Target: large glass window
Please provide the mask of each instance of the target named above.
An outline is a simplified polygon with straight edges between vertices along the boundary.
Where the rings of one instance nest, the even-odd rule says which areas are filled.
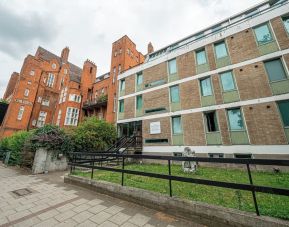
[[[221,82],[223,90],[224,91],[226,92],[227,91],[235,90],[236,89],[234,81],[234,78],[232,72],[230,71],[231,72],[226,72],[221,74]]]
[[[211,79],[210,77],[202,80],[200,80],[201,89],[201,92],[202,96],[208,96],[212,95],[212,88],[211,83]]]
[[[62,111],[60,110],[59,110],[57,118],[56,125],[59,126],[60,124]]]
[[[172,117],[172,126],[173,134],[182,134],[182,129],[181,120],[181,116],[175,116],[177,117]]]
[[[55,79],[54,74],[50,73],[49,73],[46,85],[49,87],[53,87],[54,81],[54,77]]]
[[[283,20],[284,25],[287,32],[288,34],[289,32],[289,16],[284,17],[282,18]]]
[[[119,103],[119,112],[122,113],[124,112],[124,100],[120,100]]]
[[[142,72],[138,72],[140,73],[137,73],[137,86],[141,85],[143,82],[143,76]]]
[[[78,122],[79,113],[79,109],[70,107],[68,107],[66,112],[65,125],[68,125],[77,126]]]
[[[259,45],[265,44],[272,41],[273,39],[272,35],[268,26],[268,24],[264,24],[260,26],[255,28],[254,30],[257,41]]]
[[[278,104],[280,112],[283,122],[284,127],[289,127],[289,100],[284,100],[286,101],[282,101],[278,102]]]
[[[24,106],[20,106],[18,113],[17,120],[22,120],[22,119],[24,112]]]
[[[201,49],[203,50],[200,50],[196,52],[197,64],[198,65],[206,64],[207,62],[206,54],[205,49]]]
[[[287,78],[281,59],[276,59],[274,60],[273,60],[265,62],[265,66],[270,82],[277,81],[283,80]]]
[[[141,110],[143,106],[143,104],[142,95],[138,95],[137,97],[136,95],[136,108],[137,110]]]
[[[47,113],[48,112],[40,111],[39,116],[37,122],[37,127],[43,127],[45,124]]]
[[[170,97],[171,103],[179,103],[180,101],[179,90],[179,86],[178,85],[170,87]]]
[[[125,90],[125,80],[124,79],[120,81],[120,90],[123,91]]]
[[[229,123],[230,130],[244,130],[244,125],[242,115],[240,108],[236,108],[234,109],[228,109],[227,111]]]
[[[222,42],[218,43],[214,45],[215,47],[216,58],[218,59],[221,58],[228,56],[227,50],[225,42]]]
[[[178,73],[177,72],[177,68],[176,59],[173,59],[168,62],[169,68],[169,73],[170,75]]]
[[[205,119],[206,123],[207,132],[214,132],[219,131],[219,129],[217,119],[216,113],[214,110],[213,112],[209,112],[204,114],[205,115]]]

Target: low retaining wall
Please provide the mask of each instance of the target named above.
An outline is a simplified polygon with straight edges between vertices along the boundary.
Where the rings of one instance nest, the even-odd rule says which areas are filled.
[[[117,184],[101,181],[89,180],[91,179],[76,176],[66,175],[63,182],[83,187],[101,193],[106,194],[151,208],[163,211],[169,214],[180,217],[202,224],[210,226],[226,227],[231,226],[242,227],[246,226],[263,227],[269,227],[276,226],[281,227],[285,226],[289,227],[289,222],[278,219],[267,217],[258,217],[252,213],[244,212],[233,209],[197,202],[182,199],[174,197],[170,197],[162,194],[135,188],[123,186]]]

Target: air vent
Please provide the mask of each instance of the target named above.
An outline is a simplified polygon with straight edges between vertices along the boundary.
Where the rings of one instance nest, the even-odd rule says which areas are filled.
[[[149,109],[145,110],[145,113],[153,113],[166,111],[166,108],[162,107],[160,108]]]

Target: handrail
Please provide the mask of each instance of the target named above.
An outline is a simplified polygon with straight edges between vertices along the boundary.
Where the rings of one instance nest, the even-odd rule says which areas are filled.
[[[94,169],[122,173],[121,181],[121,185],[124,186],[124,174],[130,174],[139,176],[143,176],[161,179],[165,179],[169,181],[169,192],[172,197],[172,181],[186,182],[189,183],[227,188],[240,190],[251,191],[256,212],[258,216],[260,215],[256,196],[256,192],[268,193],[271,194],[289,196],[289,189],[264,186],[254,185],[249,164],[266,165],[289,166],[289,160],[255,159],[244,159],[222,158],[214,158],[192,157],[181,157],[153,155],[135,155],[123,154],[91,153],[75,152],[73,154],[74,158],[68,163],[71,167],[70,172],[72,173],[75,167],[91,168],[91,179],[93,179]],[[171,161],[193,161],[198,162],[221,163],[237,164],[246,165],[249,180],[249,184],[227,182],[185,177],[173,175],[171,173]],[[167,160],[168,164],[168,174],[163,174],[131,170],[125,169],[125,158],[142,159]],[[109,160],[122,159],[122,168],[114,168],[102,166],[102,161],[106,161],[109,156],[113,158]],[[92,159],[86,160],[80,158],[85,155],[93,157]],[[136,141],[136,137],[132,137],[131,142]],[[100,162],[100,167],[94,164]],[[106,159],[102,159],[105,154]],[[94,158],[96,157],[101,157],[100,159]]]

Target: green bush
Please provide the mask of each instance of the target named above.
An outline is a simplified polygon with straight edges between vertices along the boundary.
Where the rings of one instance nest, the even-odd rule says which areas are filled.
[[[33,135],[30,140],[33,150],[35,150],[38,148],[45,148],[48,150],[54,151],[56,156],[58,153],[67,154],[73,147],[72,142],[70,136],[65,133],[65,131],[57,126],[51,125],[46,125],[42,127],[35,130],[34,129]]]
[[[22,131],[21,131],[14,133],[12,136],[2,139],[0,143],[0,149],[2,152],[6,152],[11,151],[10,156],[8,164],[13,165],[20,165],[22,160],[21,152],[26,143],[28,143],[32,135],[32,132]]]
[[[89,117],[91,118],[87,118],[81,123],[80,123],[78,127],[73,130],[72,134],[72,138],[74,142],[75,150],[78,151],[85,151],[89,152],[100,151],[106,151],[104,150],[113,144],[116,139],[117,135],[115,126],[113,124],[103,121],[105,120],[100,120],[95,117]]]

